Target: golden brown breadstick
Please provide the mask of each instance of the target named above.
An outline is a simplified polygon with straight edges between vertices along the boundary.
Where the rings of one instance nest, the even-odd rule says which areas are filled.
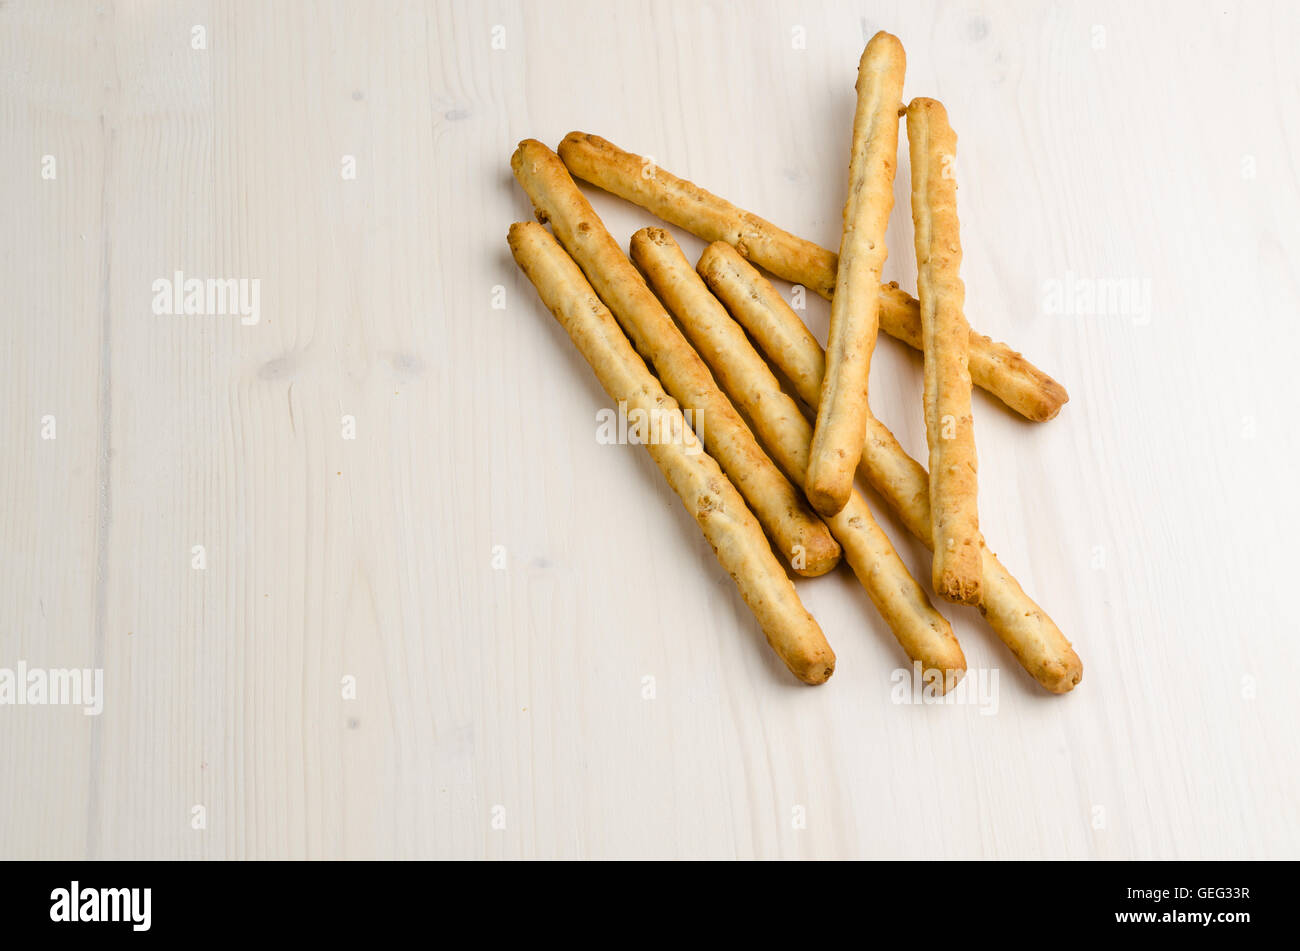
[[[603,225],[554,152],[535,140],[522,141],[511,160],[515,175],[528,194],[540,221],[551,221],[556,237],[582,269],[601,299],[607,304],[644,358],[653,366],[664,386],[682,407],[693,410],[701,441],[743,495],[783,557],[797,573],[809,576],[821,575],[838,563],[841,548],[798,490],[770,460],[666,311]]]
[[[704,452],[688,452],[689,429],[677,403],[668,395],[637,354],[572,260],[541,225],[530,222],[511,225],[508,244],[516,261],[594,371],[610,398],[634,409],[666,419],[673,438],[648,441],[645,446],[679,498],[696,519],[722,565],[733,578],[773,649],[798,678],[809,684],[822,684],[833,674],[835,657],[816,621],[803,606],[790,579],[766,542],[760,525],[712,457]]]
[[[860,61],[857,83],[857,105],[853,127],[848,194],[844,207],[838,271],[832,300],[824,376],[805,486],[811,504],[823,517],[835,514],[847,502],[863,443],[868,408],[867,393],[870,362],[878,328],[879,279],[887,253],[885,233],[893,203],[893,181],[897,162],[898,122],[906,59],[902,44],[892,35],[881,30],[867,44]]]
[[[820,378],[824,368],[824,355],[816,340],[773,286],[729,245],[720,242],[707,247],[697,267],[711,290],[743,327],[765,355],[789,379],[799,397],[811,405],[820,397]],[[982,588],[985,596],[979,609],[1001,640],[1007,645],[1024,668],[1047,689],[1058,694],[1071,690],[1082,678],[1082,662],[1055,623],[1023,590],[986,546],[982,550]],[[928,477],[924,468],[907,454],[884,425],[870,415],[861,468],[868,481],[920,541],[932,548]]]
[[[933,99],[917,98],[907,108],[907,127],[911,162],[912,202],[924,360],[924,406],[929,456],[931,514],[933,525],[933,586],[940,596],[959,603],[978,604],[981,599],[981,543],[977,505],[977,461],[971,407],[968,362],[969,329],[964,316],[964,285],[960,278],[961,251],[954,170],[956,139],[942,104]]]
[[[631,244],[632,257],[673,314],[737,407],[747,414],[765,447],[792,480],[800,482],[806,474],[813,428],[750,343],[742,329],[711,294],[670,235],[660,228],[646,228],[634,234]],[[941,687],[945,690],[956,683],[966,668],[964,656],[947,620],[934,609],[924,592],[910,574],[858,492],[852,491],[846,505],[827,521],[858,578],[910,659],[921,662],[923,670],[942,670]]]
[[[996,396],[1009,407],[1028,419],[1041,422],[1054,418],[1069,398],[1064,387],[1009,347],[971,329],[969,336],[969,370],[973,383]],[[923,350],[919,301],[900,289],[896,281],[880,287],[879,327],[888,334],[917,350]]]
[[[796,236],[659,167],[651,160],[622,150],[596,135],[571,131],[559,146],[559,153],[573,175],[641,207],[707,241],[723,241],[732,245],[746,258],[780,278],[806,286],[827,299],[833,297],[838,261],[835,253]],[[1002,400],[1006,405],[1031,420],[1044,421],[1055,417],[1069,397],[1062,386],[1009,347],[971,330],[969,368],[974,383]],[[922,346],[918,302],[895,284],[882,285],[878,318],[880,329],[919,351]]]

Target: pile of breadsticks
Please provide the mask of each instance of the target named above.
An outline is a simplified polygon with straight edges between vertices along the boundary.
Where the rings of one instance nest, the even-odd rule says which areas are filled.
[[[784,664],[806,684],[824,683],[834,671],[835,655],[796,592],[790,573],[810,577],[829,572],[843,555],[910,659],[944,692],[954,686],[967,667],[949,623],[910,574],[853,483],[858,471],[912,533],[933,552],[931,586],[942,599],[976,606],[1024,668],[1050,692],[1069,692],[1081,679],[1082,663],[1063,634],[985,545],[978,520],[971,386],[977,384],[1032,421],[1051,420],[1067,399],[1064,388],[1008,347],[972,331],[965,320],[954,172],[956,140],[942,104],[922,97],[902,106],[905,53],[897,38],[883,31],[871,39],[860,60],[847,195],[838,257],[596,136],[571,132],[554,152],[536,140],[522,141],[510,162],[541,223],[512,224],[508,240],[515,260],[620,408],[662,421],[646,448],[703,532]],[[867,396],[868,373],[878,328],[922,352],[929,474],[870,412]],[[880,282],[903,114],[909,143],[919,300]],[[576,177],[618,196],[711,243],[693,269],[674,239],[660,227],[637,231],[625,256],[574,181]],[[755,265],[832,301],[826,351]]]

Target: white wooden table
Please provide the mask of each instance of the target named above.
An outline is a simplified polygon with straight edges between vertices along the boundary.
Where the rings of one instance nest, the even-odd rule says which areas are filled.
[[[7,298],[0,323],[0,667],[102,668],[102,714],[61,706],[0,706],[0,857],[1295,857],[1300,851],[1296,709],[1286,686],[1300,662],[1295,612],[1299,390],[1295,383],[1300,202],[1300,14],[1292,4],[1100,3],[244,3],[46,4],[0,4],[0,276]],[[1063,381],[1072,399],[1056,421],[1035,426],[976,396],[982,526],[991,545],[1077,646],[1086,674],[1072,695],[1050,697],[1031,681],[974,611],[945,606],[972,669],[999,673],[993,708],[894,703],[890,677],[906,660],[847,569],[799,587],[840,658],[830,684],[806,689],[782,669],[695,526],[641,449],[596,443],[596,414],[608,399],[507,255],[505,229],[530,211],[507,166],[516,141],[592,130],[822,245],[837,247],[857,56],[877,28],[897,33],[909,52],[906,93],[943,99],[957,131],[968,317]],[[923,459],[919,358],[885,340],[873,365],[872,408]],[[154,313],[155,280],[188,276],[260,281],[259,319]],[[915,287],[906,148],[902,148],[886,276]],[[595,191],[591,200],[621,243],[652,217]],[[929,557],[875,504],[909,566],[925,579]],[[828,306],[814,298],[805,316],[824,339]]]

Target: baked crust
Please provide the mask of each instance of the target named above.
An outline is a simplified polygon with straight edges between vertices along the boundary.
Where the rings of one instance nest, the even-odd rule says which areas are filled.
[[[674,315],[735,405],[747,416],[770,455],[796,484],[806,475],[813,428],[733,318],[709,290],[670,235],[661,228],[645,228],[633,235],[631,246],[633,260]],[[864,498],[854,490],[842,510],[826,520],[861,584],[910,659],[921,663],[923,670],[942,671],[941,687],[946,690],[957,682],[966,669],[965,658],[947,620],[936,611],[874,519]]]
[[[877,332],[880,276],[887,253],[885,236],[893,201],[893,184],[897,163],[899,116],[906,61],[904,50],[897,38],[882,30],[869,41],[861,57],[856,87],[857,99],[836,284],[831,303],[826,364],[805,488],[813,507],[824,516],[834,515],[845,505],[851,492],[857,460],[861,452],[868,409],[868,375]]]
[[[512,159],[514,173],[534,205],[539,221],[549,221],[559,242],[575,260],[643,357],[652,366],[666,389],[682,407],[693,410],[701,441],[745,498],[786,563],[799,574],[816,577],[837,565],[841,549],[796,486],[789,481],[766,454],[698,356],[605,227],[556,154],[535,139],[521,142]]]
[[[633,153],[626,152],[597,135],[571,131],[559,146],[559,154],[573,175],[641,207],[707,241],[723,241],[735,247],[742,256],[780,278],[807,287],[828,300],[834,295],[838,262],[836,253],[792,234]],[[1064,387],[1009,346],[971,330],[968,365],[973,382],[1031,421],[1045,421],[1054,418],[1069,398]],[[880,286],[879,329],[920,351],[922,343],[918,301],[894,284]]]
[[[744,328],[757,347],[790,382],[797,395],[811,406],[820,396],[821,377],[824,371],[824,354],[815,337],[770,283],[728,243],[717,242],[707,247],[697,267],[715,295]],[[1081,681],[1083,664],[1055,622],[1031,599],[986,545],[981,546],[983,601],[979,608],[990,626],[1026,670],[1046,689],[1057,694],[1070,691]],[[908,530],[928,547],[933,548],[929,494],[929,477],[924,467],[905,452],[888,428],[870,415],[859,471],[890,506]]]
[[[810,684],[824,683],[834,671],[835,657],[814,617],[804,608],[788,575],[770,548],[759,523],[714,459],[707,453],[687,450],[687,425],[677,402],[668,394],[635,351],[607,307],[600,300],[577,266],[541,224],[529,222],[512,224],[508,238],[513,257],[594,371],[607,395],[635,410],[665,414],[681,439],[651,441],[644,444],[676,494],[700,526],[724,569],[730,574],[773,649],[798,679]]]
[[[971,405],[971,381],[968,366],[969,329],[964,314],[964,284],[960,278],[961,250],[954,169],[957,141],[941,102],[917,97],[907,108],[907,128],[911,161],[912,212],[916,252],[924,366],[924,409],[929,453],[930,495],[934,549],[932,568],[934,589],[941,597],[954,602],[976,605],[981,601],[981,546],[977,502],[977,459]]]

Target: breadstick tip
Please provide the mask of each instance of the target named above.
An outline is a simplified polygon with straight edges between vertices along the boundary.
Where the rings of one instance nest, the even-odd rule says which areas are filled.
[[[978,576],[966,575],[956,571],[946,570],[932,579],[937,594],[951,602],[976,606],[982,601],[981,580]]]
[[[1082,662],[1071,648],[1065,657],[1051,662],[1039,670],[1031,672],[1039,683],[1052,693],[1061,694],[1070,692],[1081,681],[1083,669]]]
[[[663,247],[668,247],[675,244],[671,236],[665,229],[655,226],[647,226],[634,233],[631,240],[632,245],[648,242]]]
[[[512,169],[518,170],[524,161],[526,153],[535,152],[537,148],[546,149],[546,146],[538,140],[530,138],[519,141],[515,151],[512,156],[511,163]]]
[[[566,134],[562,140],[557,151],[561,151],[567,146],[571,144],[578,144],[586,142],[599,146],[607,143],[598,136],[580,131],[574,130]]]
[[[900,39],[895,35],[883,30],[881,30],[874,34],[867,45],[868,49],[875,47],[879,50],[886,49],[891,52],[900,54],[904,54],[904,49]]]
[[[908,116],[940,116],[946,120],[947,116],[946,109],[940,101],[926,97],[916,97],[908,104],[906,111]]]
[[[852,485],[847,486],[823,477],[820,472],[815,472],[810,465],[809,478],[805,485],[805,494],[815,510],[824,517],[829,518],[839,513],[847,504]]]
[[[538,231],[545,233],[545,229],[538,223],[534,221],[513,222],[508,229],[508,243],[512,250],[516,249],[531,237],[534,237],[533,232]]]
[[[906,64],[906,56],[904,47],[898,37],[885,31],[878,31],[864,47],[859,66],[860,74],[869,68],[878,70],[891,69],[904,69]]]
[[[1043,381],[1039,399],[1030,416],[1033,421],[1042,422],[1050,420],[1056,417],[1065,403],[1069,401],[1069,396],[1064,386],[1050,377]]]
[[[798,679],[809,685],[819,685],[828,681],[834,672],[836,660],[833,652],[827,647],[825,651],[798,669],[791,669]]]
[[[711,267],[719,256],[724,254],[728,251],[734,251],[731,245],[722,241],[714,241],[707,246],[702,253],[698,261],[697,270],[703,271],[707,268]]]

